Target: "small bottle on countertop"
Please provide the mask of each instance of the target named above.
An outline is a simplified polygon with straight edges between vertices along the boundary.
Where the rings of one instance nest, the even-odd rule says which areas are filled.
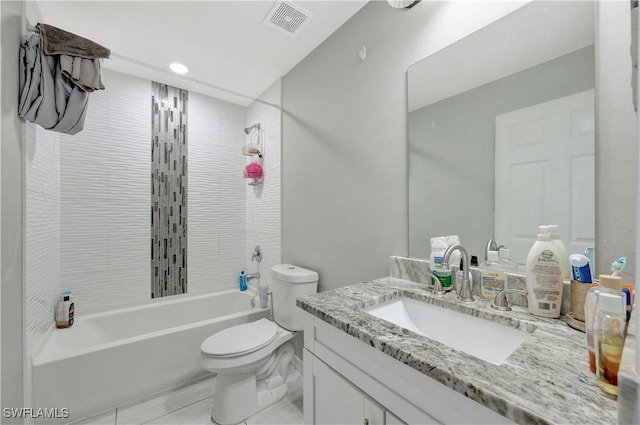
[[[443,268],[442,266],[443,256],[449,245],[446,237],[440,236],[442,237],[435,237],[430,239],[431,248],[430,259],[430,270],[432,274],[436,276],[441,283],[445,291],[450,291],[452,288],[452,271],[448,268]],[[432,285],[432,281],[429,279],[430,285]],[[455,264],[452,260],[451,258],[451,264]]]
[[[498,251],[493,251],[489,250],[487,261],[481,263],[479,267],[481,270],[481,278],[480,282],[481,288],[481,294],[483,298],[490,299],[494,299],[499,293],[505,289],[507,277],[506,271],[502,264],[499,263],[499,256]]]
[[[594,326],[597,313],[599,294],[603,293],[607,293],[615,295],[620,293],[622,286],[622,280],[620,276],[600,275],[599,280],[599,286],[592,287],[587,293],[585,303],[585,327],[589,360],[589,364],[591,372],[596,373],[596,348],[595,335],[596,331]]]
[[[71,292],[72,291],[66,290],[62,292],[62,296],[60,300],[57,305],[56,312],[56,328],[68,328],[72,326],[74,322],[74,314],[75,312],[74,303],[70,300]]]
[[[597,369],[596,374],[599,387],[607,393],[612,395],[617,396],[618,392],[618,372],[624,344],[625,334],[625,323],[626,313],[622,294],[612,294],[605,292],[598,294],[598,303],[596,321],[595,325],[596,331],[596,365]]]

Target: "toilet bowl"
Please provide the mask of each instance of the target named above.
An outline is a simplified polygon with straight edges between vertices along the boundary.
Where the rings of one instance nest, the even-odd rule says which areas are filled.
[[[216,424],[227,425],[239,423],[263,409],[283,398],[287,391],[286,382],[287,368],[294,354],[293,345],[290,341],[294,337],[292,333],[263,318],[257,321],[239,325],[226,329],[213,335],[202,343],[200,365],[203,369],[217,373],[216,390],[212,412],[212,419]]]
[[[302,329],[301,312],[295,305],[295,299],[299,296],[316,292],[318,276],[315,272],[287,264],[272,267],[273,278],[271,286],[275,322],[264,318],[256,321],[234,326],[216,333],[205,340],[201,346],[200,366],[206,370],[217,373],[216,388],[211,416],[213,422],[220,425],[238,424],[267,407],[281,400],[287,393],[286,379],[289,365],[294,355],[294,349],[292,341],[294,331]]]

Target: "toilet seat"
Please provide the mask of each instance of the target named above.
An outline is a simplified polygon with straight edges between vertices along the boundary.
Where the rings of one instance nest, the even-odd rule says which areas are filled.
[[[240,356],[257,351],[272,342],[276,337],[279,327],[273,322],[265,318],[252,322],[238,325],[225,329],[214,334],[205,340],[201,346],[201,352],[203,356],[214,358],[223,358]]]
[[[274,355],[275,351],[282,345],[293,338],[292,333],[276,325],[277,329],[275,337],[272,340],[261,347],[242,354],[219,356],[209,355],[201,349],[201,356],[198,364],[204,369],[212,372],[221,373],[242,373],[257,370],[262,362],[266,362],[271,355]]]

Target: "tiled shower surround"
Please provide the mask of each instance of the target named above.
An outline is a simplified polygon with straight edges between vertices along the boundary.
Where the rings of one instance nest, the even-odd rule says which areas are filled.
[[[151,165],[151,298],[187,293],[187,149],[187,135],[188,91],[152,81]]]
[[[151,193],[151,81],[104,69],[106,90],[91,94],[84,131],[72,136],[35,129],[29,135],[27,164],[26,285],[28,355],[32,354],[53,322],[55,302],[63,289],[73,290],[77,320],[82,320],[83,315],[158,302],[150,297]],[[254,271],[256,266],[247,255],[256,244],[263,246],[264,258],[261,268],[265,280],[269,280],[269,266],[280,262],[280,113],[278,108],[256,101],[246,107],[225,102],[190,90],[188,94],[188,189],[187,296],[237,289],[237,276],[241,270]],[[242,174],[246,159],[241,150],[247,139],[242,129],[260,120],[266,132],[266,172],[264,184],[258,188],[248,185]],[[280,87],[279,81],[270,90],[269,103],[279,103]]]

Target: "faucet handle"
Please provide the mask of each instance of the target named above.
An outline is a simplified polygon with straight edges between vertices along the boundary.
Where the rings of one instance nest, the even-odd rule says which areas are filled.
[[[430,288],[432,292],[435,295],[441,296],[446,294],[446,293],[440,280],[433,273],[427,272],[426,275],[429,279],[433,281],[433,286],[429,286],[429,290]]]
[[[526,291],[515,289],[505,289],[496,295],[494,300],[491,305],[491,309],[492,308],[499,311],[512,311],[511,307],[507,299],[507,294],[511,292],[520,294],[525,296],[528,302],[528,295]]]
[[[262,251],[260,246],[258,245],[256,245],[253,250],[251,258],[252,262],[255,260],[259,263],[261,262],[262,258]]]

